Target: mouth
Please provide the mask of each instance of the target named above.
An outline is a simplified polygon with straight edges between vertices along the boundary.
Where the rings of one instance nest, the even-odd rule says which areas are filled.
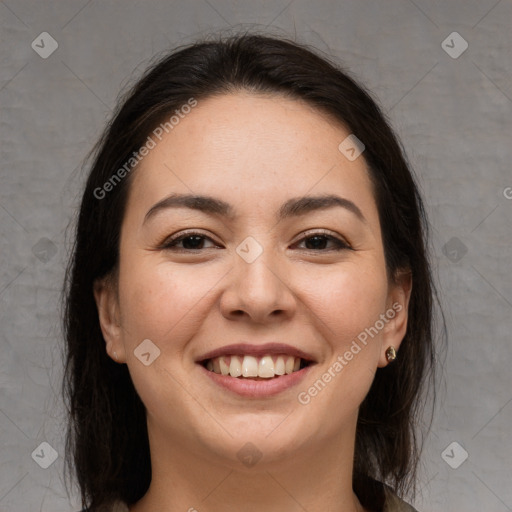
[[[237,379],[264,380],[275,379],[286,375],[290,375],[315,364],[313,360],[285,353],[277,354],[272,354],[268,353],[261,356],[239,353],[224,355],[204,359],[199,362],[205,369],[216,374]]]
[[[201,356],[195,361],[211,382],[229,393],[248,399],[267,399],[278,395],[299,386],[304,380],[317,362],[312,355],[288,344],[278,343],[255,344],[239,343],[215,349]]]
[[[196,361],[215,382],[243,394],[247,391],[254,392],[255,394],[276,391],[290,386],[302,379],[317,362],[311,354],[290,345],[282,343],[269,343],[261,344],[239,343],[220,347],[202,355]]]

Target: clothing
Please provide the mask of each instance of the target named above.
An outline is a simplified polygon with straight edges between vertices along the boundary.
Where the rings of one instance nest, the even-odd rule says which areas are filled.
[[[419,512],[414,508],[408,504],[391,491],[391,489],[383,485],[383,490],[385,498],[384,506],[380,512]],[[113,507],[110,512],[128,512],[128,508],[125,504],[121,502],[117,502]],[[85,509],[81,512],[87,512]]]
[[[382,512],[418,512],[417,510],[407,503],[401,499],[389,489],[385,487],[384,491],[386,498],[384,507]]]

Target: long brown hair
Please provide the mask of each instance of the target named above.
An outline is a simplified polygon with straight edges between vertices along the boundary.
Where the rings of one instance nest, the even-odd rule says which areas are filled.
[[[63,291],[63,319],[66,343],[66,364],[63,391],[70,411],[66,445],[69,468],[76,474],[84,506],[94,511],[118,499],[132,505],[144,495],[151,481],[151,465],[144,406],[134,388],[126,365],[115,364],[107,355],[93,295],[93,280],[116,272],[119,258],[119,234],[133,172],[118,183],[102,198],[98,192],[146,141],[149,134],[166,118],[192,98],[199,101],[210,96],[240,90],[284,95],[305,101],[339,120],[365,144],[364,158],[369,168],[380,218],[387,269],[392,279],[402,268],[411,270],[413,284],[407,329],[397,360],[387,367],[378,369],[372,386],[360,409],[357,428],[354,467],[354,490],[364,505],[373,479],[388,483],[399,495],[413,490],[420,450],[416,427],[422,418],[423,390],[433,386],[423,386],[434,374],[435,352],[433,348],[433,302],[436,296],[427,254],[427,222],[421,197],[399,141],[376,102],[367,90],[338,65],[308,48],[288,40],[254,34],[243,34],[215,40],[207,40],[174,50],[154,64],[121,100],[113,118],[98,141],[79,210],[73,247]]]

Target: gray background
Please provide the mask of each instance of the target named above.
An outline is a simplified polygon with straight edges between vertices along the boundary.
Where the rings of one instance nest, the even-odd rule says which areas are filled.
[[[512,510],[510,425],[512,417],[510,322],[512,307],[511,276],[512,162],[511,125],[512,101],[512,2],[508,0],[435,1],[419,0],[363,1],[236,1],[222,0],[123,2],[75,1],[51,2],[0,0],[1,185],[0,190],[0,401],[1,456],[0,511],[69,511],[78,509],[77,496],[67,497],[63,484],[63,411],[59,396],[62,338],[59,321],[59,293],[71,238],[65,231],[76,207],[84,177],[80,164],[111,114],[119,91],[142,71],[156,52],[188,42],[213,30],[254,27],[296,38],[336,57],[375,93],[403,142],[424,192],[432,224],[432,257],[447,316],[449,335],[436,418],[422,458],[420,493],[414,505],[421,511],[499,512]],[[58,49],[45,60],[30,46],[45,31],[58,42]],[[441,44],[455,30],[470,46],[457,58],[451,57]],[[30,454],[41,453],[41,442],[47,442],[59,453],[55,462],[43,470]],[[445,44],[460,52],[461,42],[450,37]]]

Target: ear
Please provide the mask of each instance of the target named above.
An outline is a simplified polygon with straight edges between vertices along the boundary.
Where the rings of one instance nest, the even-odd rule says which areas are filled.
[[[390,284],[388,296],[388,308],[385,314],[388,321],[383,330],[381,352],[379,360],[378,367],[386,367],[389,363],[386,356],[386,351],[390,346],[394,347],[398,357],[400,345],[406,333],[407,328],[409,303],[412,289],[412,273],[408,270],[406,271],[400,271],[395,280]]]
[[[109,276],[94,281],[93,290],[99,317],[100,325],[106,345],[106,350],[109,356],[116,362],[122,363],[126,362],[124,347],[121,337],[121,328],[119,320],[119,307],[116,286],[111,277]]]

